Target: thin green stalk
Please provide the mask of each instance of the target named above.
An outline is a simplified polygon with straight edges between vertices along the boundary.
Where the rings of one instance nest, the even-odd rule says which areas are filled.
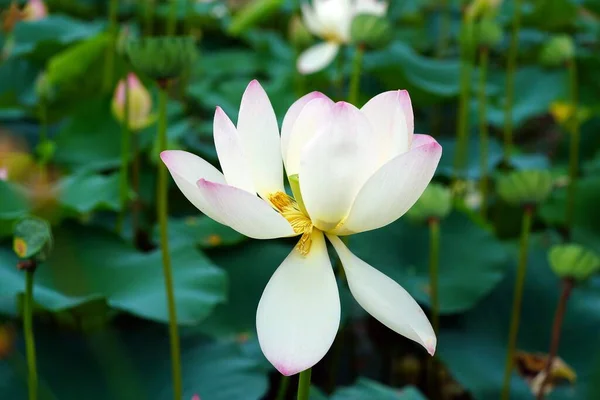
[[[156,0],[140,0],[139,2],[145,6],[145,12],[144,31],[147,36],[151,36],[153,34],[154,22],[153,24],[154,12],[154,4]]]
[[[480,213],[485,220],[487,212],[487,204],[489,177],[488,176],[488,160],[489,138],[487,119],[487,97],[486,92],[487,72],[489,60],[489,49],[485,46],[480,49],[479,68],[480,75],[479,77],[478,100],[479,105],[478,109],[479,115],[480,147],[480,168],[481,172],[480,183],[481,200]]]
[[[360,85],[360,81],[362,62],[363,57],[364,53],[364,46],[360,44],[356,46],[355,56],[354,56],[352,73],[350,82],[349,91],[348,101],[350,104],[357,105],[359,95]]]
[[[460,81],[460,90],[457,131],[456,149],[454,163],[454,179],[462,177],[467,159],[467,155],[469,123],[469,108],[471,96],[471,81],[473,66],[473,51],[472,47],[473,33],[473,22],[466,15],[463,19],[462,32],[463,38],[461,41],[461,58]]]
[[[299,379],[297,396],[297,400],[308,400],[310,392],[311,374],[311,368],[300,372]]]
[[[191,34],[193,17],[194,15],[194,7],[196,3],[196,0],[187,0],[186,7],[185,21],[185,25],[184,30],[188,35]]]
[[[36,363],[36,354],[33,327],[33,294],[34,270],[30,269],[25,271],[26,277],[26,282],[24,308],[24,313],[23,317],[27,364],[28,366],[28,380],[29,400],[36,400],[38,393],[38,381]]]
[[[276,399],[277,400],[285,400],[290,380],[289,376],[282,375],[278,392]]]
[[[166,167],[161,163],[159,163],[158,172],[157,199],[158,217],[160,228],[160,243],[162,258],[169,317],[169,328],[172,368],[172,374],[174,394],[174,400],[182,400],[182,386],[180,346],[177,322],[176,308],[171,263],[168,240],[168,203],[167,192],[168,184]],[[166,88],[160,90],[159,105],[158,142],[160,151],[166,150],[167,140],[166,136],[167,128],[167,102],[168,98]]]
[[[510,384],[515,350],[519,327],[520,319],[521,305],[527,266],[529,236],[532,222],[534,209],[530,206],[525,206],[522,223],[521,238],[517,274],[514,289],[514,293],[506,357],[505,364],[505,372],[501,400],[508,400],[510,395]]]
[[[167,21],[166,32],[167,36],[172,36],[174,35],[176,31],[177,17],[177,12],[178,0],[169,0],[171,1],[171,5]]]
[[[448,40],[450,29],[451,16],[450,12],[450,8],[448,4],[448,0],[440,0],[439,5],[439,9],[441,18],[440,29],[436,51],[436,58],[442,58],[446,52]]]
[[[439,280],[438,276],[439,264],[440,232],[440,222],[438,218],[430,218],[428,222],[429,228],[429,277],[431,312],[431,318],[434,331],[437,335],[439,331],[439,293],[438,286]],[[429,389],[430,393],[435,393],[439,385],[437,383],[436,366],[435,357],[430,357],[428,361],[427,376]]]
[[[537,400],[543,400],[545,395],[545,388],[549,382],[553,362],[558,352],[563,321],[568,301],[573,288],[575,284],[574,279],[567,278],[562,280],[562,286],[561,293],[555,314],[552,330],[551,343],[548,358],[544,370],[544,378],[537,394]]]
[[[129,92],[130,92],[128,76],[126,74],[124,81],[125,94],[124,99],[125,103],[124,108],[124,116],[122,124],[121,158],[120,173],[120,183],[119,187],[121,211],[117,220],[117,232],[121,233],[123,228],[123,224],[128,207],[129,201],[129,176],[128,172],[129,168],[129,158],[131,151],[131,131],[129,127]]]
[[[571,60],[568,64],[570,100],[573,113],[571,120],[569,159],[569,181],[567,198],[566,219],[566,226],[569,232],[572,227],[574,216],[577,178],[578,174],[580,135],[579,119],[577,115],[578,102],[577,83],[577,69],[575,60]]]
[[[522,0],[515,0],[514,5],[513,22],[510,46],[508,50],[506,77],[504,112],[505,121],[504,122],[504,160],[506,164],[510,162],[513,143],[513,129],[512,110],[514,98],[514,80],[515,72],[518,50]]]
[[[109,5],[109,28],[110,42],[108,47],[106,50],[104,70],[104,88],[107,92],[112,89],[113,81],[115,51],[118,29],[117,21],[118,15],[119,4],[118,0],[110,0]]]

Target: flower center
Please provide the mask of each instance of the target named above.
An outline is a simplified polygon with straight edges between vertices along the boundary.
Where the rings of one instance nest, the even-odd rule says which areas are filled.
[[[311,239],[313,225],[309,217],[302,212],[297,202],[290,196],[282,192],[277,192],[273,194],[270,194],[268,199],[273,206],[291,225],[295,233],[302,234],[299,242],[296,247],[301,254],[305,256],[309,253],[312,242]]]

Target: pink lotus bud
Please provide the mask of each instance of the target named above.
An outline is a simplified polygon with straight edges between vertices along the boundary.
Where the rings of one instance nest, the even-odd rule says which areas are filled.
[[[196,395],[193,395],[191,400],[201,400],[200,396],[198,394],[194,394]]]
[[[136,131],[140,130],[152,124],[154,118],[151,114],[152,106],[152,99],[150,93],[133,73],[129,73],[126,80],[120,80],[114,94],[112,105],[112,110],[116,119],[122,123],[125,123],[125,106],[127,94],[127,89],[129,98],[128,105],[128,123],[129,129]],[[128,87],[126,90],[126,84]]]
[[[29,0],[25,7],[23,11],[25,15],[24,20],[31,21],[39,20],[45,18],[48,14],[47,8],[43,0]]]
[[[7,181],[8,179],[8,169],[5,167],[0,167],[0,181]]]

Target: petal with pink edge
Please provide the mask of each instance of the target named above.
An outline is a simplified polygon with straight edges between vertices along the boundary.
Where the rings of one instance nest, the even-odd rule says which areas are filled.
[[[201,158],[189,152],[178,150],[167,150],[160,153],[161,159],[168,169],[178,187],[188,200],[201,211],[208,216],[218,222],[223,223],[223,221],[204,198],[196,183],[200,179],[206,179],[215,182],[225,184],[226,182],[222,173],[209,163]]]
[[[256,193],[246,157],[243,150],[237,130],[229,118],[221,108],[217,107],[215,112],[213,126],[213,133],[215,146],[220,164],[224,174],[227,184],[244,190],[251,193]]]
[[[399,155],[389,161],[376,171],[366,182],[357,195],[346,219],[333,233],[340,235],[344,235],[376,229],[392,223],[406,213],[416,202],[432,179],[442,154],[442,148],[435,140],[428,135],[426,140],[422,135],[415,135],[414,144],[421,144],[409,151]]]
[[[436,336],[430,323],[422,309],[406,290],[393,280],[357,257],[352,253],[348,249],[337,236],[327,235],[328,238],[334,247],[342,263],[351,293],[356,300],[366,311],[383,324],[394,331],[422,345],[430,355],[434,355],[437,342]]]
[[[278,124],[272,105],[266,93],[258,81],[254,80],[249,83],[242,97],[238,118],[237,129],[253,180],[256,191],[259,195],[266,199],[270,193],[284,191],[283,180],[283,168],[280,150],[280,140]]]
[[[327,251],[323,234],[319,231],[315,230],[312,236],[312,245],[309,254],[304,256],[294,249],[273,274],[263,293],[258,306],[256,322],[258,338],[262,351],[268,360],[284,375],[289,376],[310,368],[323,358],[333,343],[339,326],[341,309],[337,284]]]
[[[203,197],[223,223],[246,236],[256,239],[269,239],[283,237],[295,236],[296,234],[287,220],[271,207],[267,202],[256,196],[241,189],[223,184],[201,179],[197,183]]]

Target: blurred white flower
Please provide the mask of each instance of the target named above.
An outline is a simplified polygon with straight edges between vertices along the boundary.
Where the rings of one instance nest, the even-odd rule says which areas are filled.
[[[327,250],[325,236],[330,241],[342,262],[350,289],[357,302],[374,317],[392,330],[423,345],[431,355],[435,352],[436,336],[425,314],[413,298],[396,282],[352,254],[339,237],[380,228],[397,220],[416,202],[432,178],[441,156],[441,147],[431,136],[414,134],[412,103],[406,91],[389,91],[374,97],[361,110],[346,102],[335,103],[322,93],[314,92],[302,97],[291,106],[284,118],[280,137],[276,116],[266,93],[257,81],[251,81],[242,98],[236,127],[219,106],[214,116],[214,141],[222,172],[203,159],[185,151],[171,150],[160,154],[181,192],[203,213],[251,238],[260,239],[300,236],[299,242],[275,272],[263,292],[257,311],[257,330],[260,346],[267,359],[284,375],[292,375],[311,367],[326,354],[334,340],[340,324],[340,302],[337,283]],[[287,195],[284,188],[282,158],[294,197]]]
[[[325,41],[309,48],[300,55],[297,62],[297,69],[303,74],[308,74],[316,72],[324,68],[331,63],[336,56],[342,44],[349,43],[352,20],[359,14],[369,14],[383,16],[387,10],[387,3],[377,0],[313,0],[312,5],[308,3],[302,3],[302,12],[304,23],[308,30]]]

